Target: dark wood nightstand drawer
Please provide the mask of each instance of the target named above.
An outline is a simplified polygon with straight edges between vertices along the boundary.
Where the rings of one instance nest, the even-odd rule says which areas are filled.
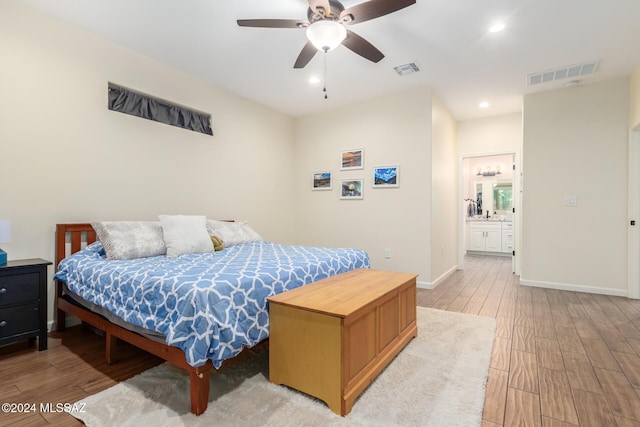
[[[38,350],[47,350],[47,267],[51,262],[38,258],[34,259],[11,260],[0,266],[0,345],[8,344],[20,340],[38,338]]]
[[[4,306],[17,304],[26,302],[37,301],[39,298],[39,274],[35,272],[34,273],[16,274],[0,276],[0,307]]]
[[[0,339],[13,336],[27,333],[36,332],[39,330],[39,317],[38,313],[39,309],[39,303],[35,301],[35,303],[0,309]]]

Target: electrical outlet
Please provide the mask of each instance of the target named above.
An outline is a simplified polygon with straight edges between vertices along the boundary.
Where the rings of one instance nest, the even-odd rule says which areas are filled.
[[[391,250],[389,248],[385,248],[384,251],[384,258],[386,259],[390,259],[391,257]]]

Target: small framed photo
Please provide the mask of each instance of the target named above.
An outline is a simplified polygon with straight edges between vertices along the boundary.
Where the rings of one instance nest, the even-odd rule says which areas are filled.
[[[341,151],[341,170],[364,169],[364,149],[351,149],[353,150]]]
[[[380,188],[399,187],[399,166],[382,166],[380,167],[373,167],[373,188]]]
[[[322,172],[316,172],[312,173],[312,190],[332,190],[332,173],[328,171]]]
[[[363,179],[358,178],[356,179],[341,179],[341,192],[340,199],[363,199]]]

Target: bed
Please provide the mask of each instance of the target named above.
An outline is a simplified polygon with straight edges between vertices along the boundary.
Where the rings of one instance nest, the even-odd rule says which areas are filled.
[[[107,363],[114,363],[117,338],[123,340],[188,371],[190,375],[191,412],[198,415],[205,411],[208,403],[210,374],[246,350],[265,342],[268,337],[268,316],[267,297],[349,270],[369,267],[369,258],[364,251],[347,248],[319,248],[278,244],[257,239],[205,253],[190,253],[179,256],[159,255],[128,259],[108,259],[105,249],[108,245],[100,240],[91,223],[57,224],[56,229],[56,301],[58,330],[64,330],[67,313],[105,332]]]

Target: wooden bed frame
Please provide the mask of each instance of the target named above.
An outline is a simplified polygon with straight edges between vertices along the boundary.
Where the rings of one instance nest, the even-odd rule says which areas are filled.
[[[104,331],[106,335],[106,357],[107,363],[111,364],[115,362],[115,351],[118,338],[163,359],[189,372],[190,376],[190,388],[191,410],[195,415],[201,415],[207,408],[209,396],[211,370],[215,369],[210,359],[204,366],[194,367],[188,364],[183,350],[153,340],[114,324],[105,318],[78,305],[72,303],[63,297],[63,283],[56,280],[56,293],[57,331],[64,331],[66,324],[66,313],[74,316],[86,323]],[[96,233],[90,223],[77,223],[75,224],[56,224],[56,268],[63,258],[82,249],[83,238],[86,245],[96,241]],[[67,253],[67,239],[70,235],[71,251]]]

